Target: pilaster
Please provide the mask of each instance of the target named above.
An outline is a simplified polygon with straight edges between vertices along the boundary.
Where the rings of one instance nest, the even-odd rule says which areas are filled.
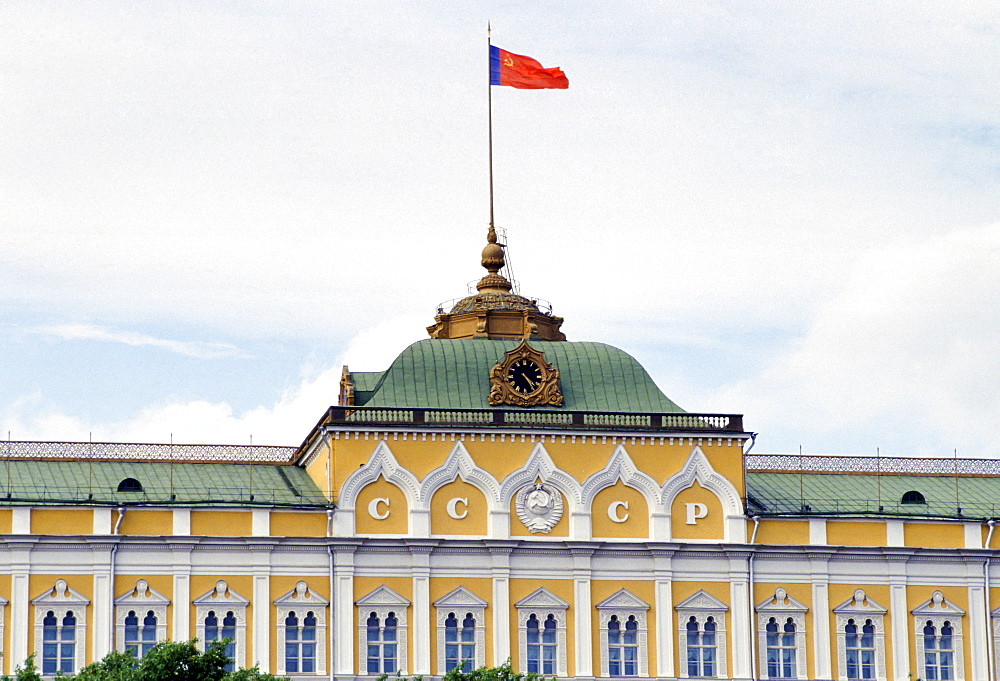
[[[335,593],[331,595],[332,605],[332,620],[331,627],[335,632],[333,642],[331,667],[338,676],[353,676],[355,672],[357,633],[354,626],[354,553],[357,547],[350,545],[334,545],[334,583]]]
[[[655,590],[654,596],[655,602],[656,641],[657,677],[675,677],[674,662],[674,619],[672,587],[672,558],[673,552],[653,550]]]

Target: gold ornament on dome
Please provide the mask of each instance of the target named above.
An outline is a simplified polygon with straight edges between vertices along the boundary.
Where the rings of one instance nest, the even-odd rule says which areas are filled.
[[[562,406],[563,400],[558,384],[559,372],[557,368],[545,361],[544,353],[533,348],[525,340],[515,348],[505,353],[504,358],[491,368],[490,375],[491,388],[488,397],[489,404],[494,406],[504,404],[523,407],[540,406]]]

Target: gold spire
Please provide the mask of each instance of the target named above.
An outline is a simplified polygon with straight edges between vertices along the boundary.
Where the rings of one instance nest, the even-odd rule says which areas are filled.
[[[515,339],[521,338],[560,341],[566,339],[559,329],[563,319],[539,309],[536,301],[511,293],[512,283],[498,272],[505,266],[504,244],[499,244],[496,231],[491,223],[487,236],[487,243],[482,252],[481,265],[488,271],[476,285],[478,293],[461,299],[446,313],[441,307],[435,318],[435,324],[427,329],[431,338],[450,339],[470,338]]]

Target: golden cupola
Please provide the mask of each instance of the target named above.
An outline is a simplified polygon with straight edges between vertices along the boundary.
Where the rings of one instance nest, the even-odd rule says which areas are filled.
[[[476,285],[477,293],[461,299],[452,306],[449,312],[440,307],[434,325],[427,328],[430,338],[449,339],[484,338],[502,340],[527,339],[554,341],[563,341],[567,339],[560,329],[563,319],[540,309],[537,300],[529,299],[512,292],[512,283],[500,273],[505,265],[504,245],[498,242],[496,229],[491,225],[488,232],[487,244],[483,250],[481,264],[488,271]]]

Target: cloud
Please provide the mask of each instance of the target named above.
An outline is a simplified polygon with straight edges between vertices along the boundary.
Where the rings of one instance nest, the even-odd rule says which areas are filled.
[[[1000,315],[1000,223],[951,232],[942,236],[872,250],[856,260],[842,288],[822,306],[792,350],[751,376],[722,390],[713,398],[748,413],[748,424],[787,452],[797,443],[843,453],[873,453],[878,445],[889,455],[950,455],[956,448],[960,456],[994,456],[992,443],[1000,401],[995,378],[1000,375]]]
[[[243,351],[231,344],[219,343],[180,341],[157,338],[134,332],[116,330],[101,326],[89,324],[60,324],[35,327],[27,330],[30,332],[67,341],[97,341],[115,343],[138,347],[143,346],[153,347],[200,359],[210,359],[245,356]]]
[[[189,444],[247,444],[298,445],[330,405],[338,403],[341,366],[347,362],[354,370],[377,371],[386,369],[399,352],[410,343],[422,338],[422,327],[427,325],[429,318],[408,315],[382,322],[357,334],[348,344],[345,353],[330,365],[321,368],[286,390],[276,402],[236,413],[228,403],[191,400],[148,406],[134,417],[114,423],[91,423],[63,412],[49,404],[39,391],[23,396],[10,405],[0,417],[5,432],[10,431],[14,439],[68,441],[155,442],[169,442]],[[56,327],[39,327],[38,332],[68,339],[106,340],[131,344],[165,346],[178,352],[174,341],[161,341],[136,334],[118,333],[88,325],[63,325]],[[200,352],[205,349],[199,346],[185,350]]]

